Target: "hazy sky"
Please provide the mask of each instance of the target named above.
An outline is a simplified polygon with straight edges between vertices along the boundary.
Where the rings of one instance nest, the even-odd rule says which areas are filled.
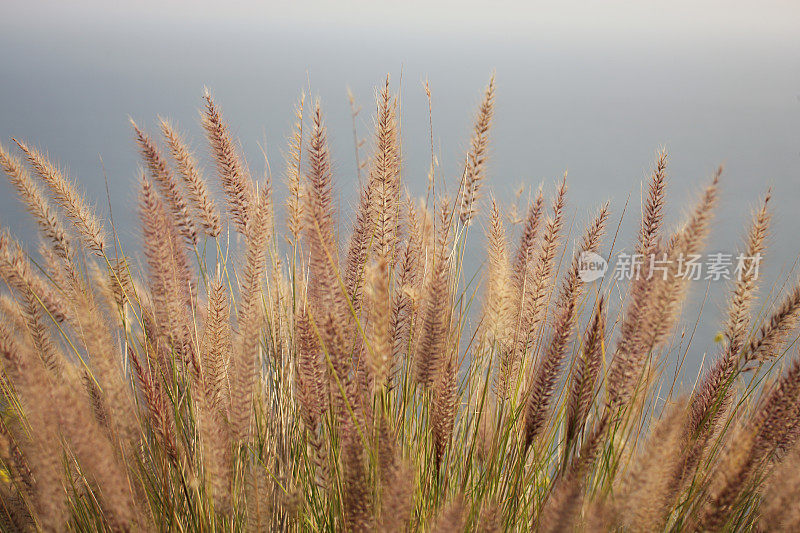
[[[600,203],[610,198],[614,225],[625,210],[617,250],[630,246],[636,229],[640,190],[659,145],[670,151],[667,220],[673,225],[718,163],[726,166],[711,251],[735,251],[753,204],[771,185],[774,195],[775,223],[765,270],[769,284],[787,274],[800,252],[800,40],[800,9],[797,2],[519,2],[370,2],[140,1],[136,2],[0,0],[0,142],[17,135],[45,149],[78,180],[104,215],[108,213],[104,173],[108,177],[110,202],[123,242],[135,245],[139,238],[135,209],[138,160],[127,118],[131,116],[152,132],[157,115],[169,116],[187,133],[210,176],[197,113],[204,85],[213,91],[255,174],[263,172],[262,146],[269,157],[276,194],[280,199],[282,155],[291,119],[291,108],[302,88],[321,98],[328,123],[344,232],[349,231],[356,172],[348,87],[363,109],[356,121],[358,138],[370,138],[375,87],[390,72],[394,89],[402,83],[403,179],[414,195],[423,193],[430,157],[427,101],[421,83],[428,78],[433,91],[435,147],[441,179],[452,188],[457,184],[475,107],[490,73],[497,72],[497,100],[486,191],[507,202],[520,184],[533,189],[543,180],[550,192],[553,180],[569,169],[569,218],[577,229]],[[725,295],[725,284],[712,285],[693,360],[696,365],[711,340]],[[0,180],[0,223],[27,240],[31,226],[7,184]],[[690,327],[706,286],[698,282],[686,319]],[[479,232],[470,251],[474,267],[483,247]]]
[[[704,40],[719,38],[729,39],[750,38],[784,39],[796,37],[800,9],[794,1],[662,1],[530,2],[500,0],[488,1],[463,0],[459,1],[425,0],[383,1],[345,0],[335,1],[292,1],[276,2],[252,0],[139,0],[132,2],[105,0],[38,1],[24,0],[3,0],[0,26],[7,27],[34,23],[45,26],[84,25],[119,25],[173,23],[240,24],[256,26],[267,24],[314,27],[332,31],[371,28],[406,34],[424,32],[482,37],[523,38],[532,34],[583,41],[596,38],[621,39],[635,37]]]

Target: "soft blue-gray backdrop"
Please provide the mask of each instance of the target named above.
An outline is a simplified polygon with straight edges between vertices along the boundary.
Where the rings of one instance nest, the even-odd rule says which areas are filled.
[[[153,130],[157,114],[173,118],[199,147],[202,140],[197,116],[203,86],[208,86],[219,101],[255,173],[264,171],[260,145],[267,151],[279,199],[283,151],[293,105],[302,88],[320,96],[327,114],[345,232],[354,200],[355,164],[347,88],[363,108],[357,120],[358,137],[369,137],[375,88],[389,72],[395,88],[402,82],[403,178],[413,193],[423,194],[430,156],[427,102],[421,83],[428,78],[433,92],[434,133],[441,177],[455,189],[476,105],[491,71],[497,74],[497,103],[489,172],[491,192],[507,202],[521,183],[532,189],[544,180],[548,191],[564,170],[569,170],[569,213],[577,228],[601,201],[612,200],[613,228],[630,198],[617,248],[630,248],[639,215],[640,190],[659,145],[670,150],[668,221],[673,224],[718,163],[726,164],[720,207],[711,242],[713,251],[735,251],[753,204],[771,185],[774,197],[775,223],[764,273],[767,288],[789,275],[800,250],[800,9],[792,2],[587,2],[559,2],[557,7],[537,2],[207,2],[37,2],[5,0],[0,4],[0,141],[16,136],[37,144],[68,169],[104,213],[108,212],[103,167],[108,178],[112,209],[124,244],[138,246],[135,215],[137,159],[127,115]],[[726,285],[697,282],[683,317],[687,335],[691,334],[707,287],[710,297],[687,360],[693,371],[711,349]],[[4,180],[0,185],[0,223],[27,240],[30,224]],[[471,251],[478,256],[482,238],[476,233]]]

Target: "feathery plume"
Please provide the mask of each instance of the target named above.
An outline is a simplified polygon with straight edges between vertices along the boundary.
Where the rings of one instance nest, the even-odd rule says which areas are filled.
[[[331,376],[331,385],[336,401],[342,400],[337,380],[347,388],[350,376],[353,323],[351,319],[351,311],[340,281],[338,247],[335,234],[335,216],[333,200],[333,183],[330,154],[327,142],[327,136],[320,105],[317,101],[312,117],[312,126],[308,146],[307,192],[305,196],[306,237],[308,258],[308,270],[307,297],[310,307],[309,312],[319,331],[321,344],[331,361],[335,375]]]
[[[233,139],[227,125],[223,120],[221,112],[212,98],[210,92],[206,89],[203,96],[206,104],[202,120],[216,165],[223,189],[227,196],[228,204],[235,227],[242,235],[247,235],[248,217],[252,210],[252,206],[254,193],[252,181],[241,161]]]
[[[655,251],[658,242],[663,221],[663,209],[665,201],[666,173],[668,156],[666,150],[662,149],[657,154],[656,166],[650,180],[647,199],[643,211],[642,222],[635,252],[646,256]]]
[[[671,473],[679,464],[686,451],[683,429],[683,425],[686,415],[687,401],[683,397],[667,408],[665,412],[655,425],[644,447],[634,460],[633,464],[623,477],[615,499],[615,511],[620,524],[625,530],[640,531],[663,528],[670,500],[671,490]]]
[[[461,203],[459,215],[462,224],[470,225],[475,212],[475,203],[479,197],[481,183],[484,178],[486,161],[488,154],[489,132],[493,116],[494,104],[494,76],[492,76],[484,93],[475,122],[470,143],[470,149],[466,157],[465,169],[463,175],[461,195]]]
[[[536,242],[539,227],[541,223],[541,217],[544,204],[544,198],[542,188],[540,187],[534,200],[530,202],[523,229],[515,255],[513,265],[511,270],[519,291],[522,287],[526,273],[530,262],[533,258],[534,249]]]
[[[71,254],[71,247],[69,239],[56,213],[51,207],[39,187],[32,179],[20,160],[9,153],[0,142],[0,166],[8,176],[10,182],[28,210],[34,217],[42,233],[49,241],[58,255],[66,260],[70,260]]]
[[[729,302],[729,311],[725,329],[726,349],[726,356],[730,357],[739,352],[745,339],[750,322],[749,318],[751,305],[756,295],[758,270],[768,234],[771,217],[771,213],[768,208],[772,193],[768,192],[763,201],[760,208],[754,215],[748,234],[745,249],[743,253],[743,262]]]
[[[789,333],[795,328],[800,317],[800,282],[795,285],[791,292],[785,296],[781,303],[766,323],[761,326],[756,336],[744,347],[744,356],[747,361],[757,361],[762,362],[772,358]]]
[[[488,282],[484,298],[483,319],[487,329],[498,344],[504,344],[509,342],[509,321],[511,313],[508,289],[509,285],[509,266],[505,228],[496,201],[492,198],[490,214],[490,223],[487,233]]]
[[[515,357],[522,357],[526,351],[530,337],[534,334],[541,317],[547,298],[546,288],[550,286],[553,269],[553,264],[560,241],[560,234],[562,227],[567,187],[565,174],[558,188],[552,208],[552,215],[546,221],[538,255],[533,269],[526,272],[527,277],[525,281],[520,300],[520,323],[516,333],[516,352]]]
[[[59,379],[63,379],[63,374],[65,363],[64,356],[56,347],[52,340],[42,312],[42,308],[38,302],[34,294],[29,289],[21,296],[24,302],[23,309],[23,315],[26,322],[27,330],[36,352],[42,361],[55,378]]]
[[[527,449],[544,426],[552,394],[559,378],[563,361],[574,327],[578,303],[583,293],[583,282],[579,279],[580,258],[581,254],[598,250],[608,216],[608,208],[605,204],[586,229],[579,248],[573,257],[572,264],[560,292],[552,335],[546,347],[542,360],[531,375],[526,403],[525,424],[525,448]]]
[[[532,267],[534,263],[534,251],[544,203],[542,188],[540,186],[535,200],[530,202],[523,230],[509,274],[511,285],[506,291],[510,292],[511,304],[509,325],[513,328],[513,346],[502,356],[499,373],[499,379],[496,384],[498,393],[502,396],[507,394],[510,382],[518,380],[520,360],[527,345],[528,334],[523,332],[530,328],[528,321],[530,312],[536,315],[536,311],[529,310],[526,306],[532,288],[528,284],[533,278]]]
[[[651,347],[659,344],[670,330],[675,321],[677,308],[685,296],[688,285],[684,279],[678,275],[679,258],[693,255],[700,251],[708,234],[718,194],[718,184],[723,168],[719,167],[715,173],[711,183],[705,190],[697,206],[683,227],[674,234],[666,248],[666,254],[670,260],[670,269],[665,280],[653,276],[656,281],[652,295],[655,301],[654,313],[646,318],[644,322],[647,327],[646,346]]]
[[[594,426],[582,443],[579,455],[573,457],[564,474],[556,479],[553,485],[551,494],[541,512],[541,516],[537,517],[537,526],[540,530],[554,533],[560,531],[574,529],[578,521],[583,501],[583,497],[587,481],[587,475],[592,467],[601,448],[605,444],[604,437],[610,421],[609,416],[603,416]]]
[[[464,531],[466,515],[466,508],[463,495],[458,495],[441,509],[435,520],[431,531],[435,533],[458,533]]]
[[[491,500],[489,501],[485,501],[481,509],[478,517],[477,530],[483,533],[501,533],[503,530],[503,522],[502,509],[496,500]]]
[[[7,294],[0,294],[0,315],[2,315],[4,321],[10,332],[19,334],[25,331],[27,326],[24,318],[23,317],[23,309],[11,295]]]
[[[128,352],[130,360],[139,383],[139,388],[142,392],[153,429],[170,460],[174,462],[178,462],[178,453],[171,420],[168,415],[164,393],[159,380],[153,378],[149,368],[144,367],[136,351],[129,345]]]
[[[201,353],[201,363],[203,374],[203,385],[210,402],[209,407],[223,414],[227,411],[225,407],[229,401],[230,395],[228,376],[228,366],[231,354],[230,304],[228,294],[220,278],[211,279],[209,286],[208,307]]]
[[[367,262],[373,242],[375,223],[375,211],[374,200],[376,191],[371,181],[362,188],[352,234],[349,241],[345,274],[345,287],[356,311],[360,310],[362,295],[362,288]]]
[[[394,263],[395,249],[399,236],[400,218],[400,151],[397,122],[395,111],[396,105],[389,90],[389,79],[387,75],[385,84],[378,97],[375,148],[369,180],[369,186],[374,192],[374,211],[371,218],[374,219],[376,248],[380,256],[387,258],[392,267]]]
[[[371,507],[371,500],[365,461],[365,451],[358,434],[358,433],[347,418],[342,429],[343,437],[341,457],[344,483],[343,502],[345,522],[345,531],[359,533],[371,530],[372,526],[370,513]]]
[[[452,438],[456,412],[457,366],[456,355],[452,353],[447,355],[436,382],[433,397],[433,405],[431,415],[431,420],[434,443],[437,472],[441,469],[443,458]]]
[[[231,507],[231,453],[227,406],[230,400],[230,394],[227,369],[231,351],[230,326],[230,307],[227,293],[220,279],[216,277],[209,285],[208,309],[201,353],[202,389],[198,411],[200,418],[201,440],[204,449],[203,458],[205,475],[213,494],[216,508],[224,514],[229,514]]]
[[[495,352],[499,353],[500,363],[495,385],[495,389],[499,398],[506,398],[509,391],[509,381],[513,372],[512,367],[516,362],[513,351],[513,331],[509,265],[505,230],[497,203],[492,199],[490,215],[490,223],[487,233],[488,281],[484,298],[483,315],[483,323],[489,335],[488,341]]]
[[[747,350],[742,362],[740,356],[748,333],[750,322],[750,312],[757,288],[757,268],[764,246],[771,216],[768,207],[770,196],[769,192],[763,202],[761,207],[754,215],[748,234],[744,254],[745,259],[729,299],[727,320],[725,326],[725,344],[722,352],[712,367],[706,374],[701,385],[693,395],[691,401],[691,412],[689,432],[705,441],[704,435],[713,433],[718,421],[725,414],[732,392],[727,387],[740,364],[748,359],[747,354],[756,354]],[[768,349],[781,328],[777,327],[770,331],[764,330],[767,343],[763,344],[754,339],[754,347]],[[785,314],[779,309],[778,314],[773,316],[783,315],[783,319],[778,319],[774,324],[778,324],[791,317],[791,310],[787,308]],[[709,418],[709,411],[719,401],[716,412]],[[707,424],[708,429],[699,432],[702,424]],[[784,305],[791,303],[784,300]]]
[[[402,457],[399,446],[396,432],[392,427],[392,423],[386,414],[381,414],[376,421],[378,427],[376,432],[377,464],[379,472],[381,505],[378,523],[380,531],[393,531],[402,530],[409,521],[411,516],[413,497],[414,473],[409,462]]]
[[[603,361],[606,312],[605,298],[601,296],[596,305],[591,323],[585,332],[580,355],[575,364],[566,412],[565,426],[565,439],[568,447],[572,444],[578,434],[583,430],[593,398],[601,366]]]
[[[305,93],[301,93],[299,100],[294,109],[295,120],[292,126],[292,131],[289,137],[289,149],[285,157],[286,161],[286,181],[289,193],[286,200],[287,222],[287,227],[293,243],[297,242],[302,232],[304,224],[303,204],[304,188],[301,180],[302,176],[302,157],[304,125]]]
[[[138,126],[131,118],[131,125],[135,132],[137,141],[143,158],[153,181],[158,187],[161,194],[166,201],[168,207],[178,231],[185,241],[191,246],[197,244],[197,232],[182,193],[173,175],[155,142],[146,134]]]
[[[368,276],[369,316],[367,335],[368,345],[368,362],[371,373],[373,392],[386,384],[389,375],[392,353],[390,324],[391,302],[389,288],[389,275],[387,261],[382,256],[371,268]]]
[[[141,181],[140,206],[140,216],[149,276],[154,315],[158,331],[162,332],[177,354],[183,358],[185,363],[193,363],[197,368],[196,353],[191,344],[191,320],[189,314],[192,304],[193,289],[184,247],[180,243],[171,218],[167,216],[160,199],[149,180],[142,176]]]
[[[641,276],[631,287],[631,305],[623,320],[620,337],[609,371],[609,404],[618,407],[626,404],[632,394],[649,352],[662,342],[674,324],[678,307],[685,297],[688,284],[684,276],[678,276],[679,258],[695,254],[699,251],[708,232],[713,209],[716,202],[719,178],[722,170],[720,166],[684,226],[672,237],[665,253],[668,263],[668,271],[662,276]],[[651,183],[651,190],[640,240],[637,250],[648,251],[647,257],[654,257],[657,242],[653,227],[660,228],[660,222],[652,223],[658,211],[650,208],[650,204],[659,205],[659,180],[657,171]]]
[[[86,398],[78,395],[77,391],[62,384],[57,384],[53,389],[53,403],[59,406],[58,424],[70,450],[80,463],[84,476],[90,484],[97,487],[96,493],[100,498],[102,509],[111,530],[123,531],[136,529],[145,525],[135,504],[131,481],[127,475],[124,465],[116,452],[107,432],[98,423],[92,415],[92,409]]]
[[[400,355],[408,350],[415,310],[415,302],[418,298],[418,286],[421,276],[420,270],[422,261],[422,237],[417,224],[418,216],[410,198],[407,203],[408,236],[396,276],[395,290],[392,296],[392,310],[390,332],[391,330],[393,351],[392,360],[392,371],[396,368]]]
[[[28,146],[25,142],[15,139],[14,141],[24,153],[34,170],[50,189],[52,197],[65,211],[68,217],[73,223],[85,245],[98,255],[102,255],[105,247],[105,238],[103,227],[92,208],[87,205],[83,197],[77,190],[75,184],[36,149]]]
[[[800,355],[796,355],[788,369],[762,396],[759,408],[749,422],[750,427],[754,429],[755,435],[755,454],[758,459],[775,451],[782,452],[791,448],[797,437],[797,426],[800,419]]]
[[[336,275],[338,268],[338,254],[335,246],[333,188],[330,157],[323,118],[319,103],[317,101],[312,118],[312,129],[308,147],[309,161],[308,179],[309,187],[306,197],[306,229],[308,244],[310,280],[308,286],[309,292],[308,296],[312,304],[321,308],[327,307],[335,300],[340,292]]]
[[[759,209],[755,214],[747,237],[745,263],[735,284],[729,302],[725,334],[726,342],[720,355],[704,377],[700,386],[691,397],[691,414],[687,421],[686,434],[692,441],[691,449],[677,475],[675,488],[676,492],[690,478],[709,444],[720,428],[720,422],[728,412],[735,392],[732,386],[733,380],[742,367],[752,361],[760,361],[773,357],[789,330],[796,324],[800,310],[800,286],[787,296],[767,324],[763,325],[758,336],[745,345],[750,323],[750,310],[757,287],[757,263],[760,259],[769,225],[770,215],[767,209],[770,196],[768,193]]]
[[[304,423],[309,431],[315,431],[321,420],[324,410],[324,400],[326,396],[325,383],[325,367],[320,355],[319,341],[310,322],[306,306],[299,306],[295,323],[297,339],[297,356],[296,391]]]
[[[450,273],[448,244],[450,225],[448,206],[442,202],[440,222],[434,253],[433,271],[425,291],[426,298],[424,314],[422,318],[420,337],[415,357],[416,371],[416,380],[420,383],[427,386],[433,385],[445,359],[446,339],[449,328],[450,296]]]
[[[762,496],[759,508],[759,523],[761,530],[768,532],[793,531],[800,529],[800,508],[796,504],[800,495],[800,475],[798,475],[797,465],[800,461],[800,446],[795,445],[791,452],[776,466],[762,490]]]
[[[108,325],[91,292],[78,290],[74,290],[71,295],[75,310],[71,325],[79,334],[80,340],[87,354],[91,355],[92,373],[101,389],[102,402],[105,407],[113,434],[122,442],[137,442],[137,423],[133,401],[119,348],[114,342]]]
[[[23,448],[26,460],[34,478],[33,503],[41,528],[48,531],[59,531],[65,526],[67,517],[66,495],[63,489],[63,475],[59,453],[60,447],[50,402],[46,401],[50,397],[49,382],[44,368],[38,360],[29,350],[23,351],[21,346],[16,343],[4,324],[0,322],[0,361],[3,372],[14,384],[21,401],[25,418],[35,437],[26,439]]]
[[[209,192],[206,182],[197,166],[195,158],[191,151],[180,135],[168,120],[162,118],[159,120],[162,133],[176,166],[178,172],[182,179],[187,191],[195,215],[201,223],[207,235],[213,238],[219,236],[222,230],[219,212],[215,201]]]
[[[623,369],[627,367],[639,367],[638,360],[643,357],[643,333],[640,322],[652,307],[652,301],[649,297],[652,290],[651,280],[639,275],[631,283],[628,300],[628,309],[620,327],[621,331],[616,350],[611,366],[609,379],[621,384],[633,378],[623,376]],[[663,150],[658,153],[656,165],[649,182],[647,198],[643,207],[642,221],[635,250],[642,257],[649,257],[656,252],[660,238],[663,221],[663,209],[665,201],[667,152]],[[627,397],[627,391],[616,400],[622,401],[623,396]],[[614,390],[613,386],[609,389]]]
[[[395,459],[399,464],[394,465],[388,475],[382,491],[381,510],[379,531],[386,533],[391,533],[404,530],[411,519],[414,490],[414,473],[410,465],[401,459]]]
[[[34,290],[33,280],[40,279],[31,274],[31,266],[18,244],[3,230],[0,234],[0,277],[16,290],[19,302],[19,306],[14,302],[9,302],[12,306],[7,310],[12,320],[16,318],[20,319],[20,332],[32,341],[35,352],[53,376],[58,379],[63,378],[62,374],[64,367],[64,357],[52,341],[45,315],[46,310]]]
[[[756,465],[755,442],[755,433],[749,428],[741,428],[736,434],[735,444],[731,441],[721,458],[717,460],[718,466],[715,470],[712,478],[709,482],[704,503],[697,514],[688,525],[687,529],[697,531],[712,531],[723,530],[726,523],[729,519],[736,502],[752,479],[752,475]]]
[[[265,249],[269,217],[269,195],[265,191],[255,196],[254,211],[248,217],[246,262],[241,281],[241,299],[238,311],[239,342],[233,354],[231,365],[234,378],[231,388],[231,427],[234,438],[244,443],[250,438],[252,427],[252,401],[257,379],[257,367],[260,343],[261,305],[261,287],[266,267],[266,253]]]
[[[792,448],[797,441],[798,434],[797,429],[800,419],[800,356],[796,356],[787,371],[782,375],[762,394],[760,404],[755,412],[730,440],[709,483],[707,496],[696,520],[698,530],[718,529],[727,523],[737,502],[753,483],[760,467],[767,461]]]
[[[33,273],[29,260],[20,246],[10,235],[6,229],[1,229],[0,234],[0,275],[10,287],[22,294],[31,294],[41,304],[52,319],[59,323],[65,320],[67,313],[66,305],[60,295],[55,291],[39,276]]]

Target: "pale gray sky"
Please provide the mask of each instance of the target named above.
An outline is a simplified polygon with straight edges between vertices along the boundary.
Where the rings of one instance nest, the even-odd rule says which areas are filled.
[[[491,71],[497,74],[496,122],[492,132],[486,192],[507,203],[520,184],[534,188],[543,180],[551,191],[553,180],[569,169],[569,218],[578,228],[600,203],[610,199],[615,224],[628,204],[616,250],[629,246],[635,237],[640,189],[659,145],[670,151],[667,219],[674,224],[699,187],[719,163],[726,163],[721,201],[709,251],[736,251],[752,206],[771,185],[776,220],[765,265],[766,287],[785,276],[798,257],[800,181],[800,11],[797,2],[682,1],[641,2],[515,2],[501,1],[309,2],[201,1],[0,0],[0,141],[19,136],[46,150],[76,178],[103,214],[107,214],[106,174],[114,216],[124,244],[135,246],[140,238],[135,213],[138,159],[127,116],[152,131],[157,114],[172,117],[189,136],[210,173],[197,113],[203,86],[212,89],[254,172],[263,171],[262,145],[270,158],[277,197],[284,195],[280,172],[292,106],[301,90],[309,86],[321,98],[328,123],[343,230],[349,231],[356,177],[348,87],[364,110],[356,120],[359,138],[371,135],[374,88],[390,72],[394,89],[402,83],[403,179],[413,195],[423,194],[430,160],[428,109],[421,81],[431,80],[434,132],[440,177],[450,190],[457,186],[474,110]],[[727,287],[714,283],[689,365],[697,365],[713,338]],[[32,243],[31,223],[5,181],[0,179],[0,224]],[[684,323],[691,328],[707,286],[698,281]],[[480,232],[470,246],[470,268],[477,267],[484,248]]]
[[[109,0],[2,0],[0,25],[5,28],[34,22],[40,25],[104,25],[110,27],[121,25],[171,23],[264,26],[291,26],[299,28],[318,28],[328,31],[371,28],[401,34],[425,33],[469,35],[477,39],[488,36],[518,39],[534,36],[575,40],[579,42],[597,38],[612,40],[632,38],[704,41],[715,39],[750,39],[784,40],[796,37],[800,14],[800,4],[795,1],[770,0],[757,2],[739,0],[613,1],[581,2],[570,0],[555,2],[522,1],[431,0],[377,1],[355,0],[326,1],[190,0],[142,0],[125,2]]]

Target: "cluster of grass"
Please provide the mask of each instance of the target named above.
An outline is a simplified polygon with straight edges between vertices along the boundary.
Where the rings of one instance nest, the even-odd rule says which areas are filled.
[[[597,206],[572,250],[566,234],[567,177],[557,183],[550,200],[538,189],[518,223],[511,224],[498,203],[482,193],[494,103],[494,79],[481,98],[461,180],[442,181],[432,157],[428,190],[416,200],[402,186],[398,99],[386,82],[377,93],[375,131],[351,227],[337,216],[331,162],[321,106],[300,99],[286,157],[286,202],[276,218],[270,181],[253,179],[214,99],[206,92],[201,117],[215,176],[207,181],[192,151],[169,121],[160,120],[160,141],[132,123],[144,164],[138,187],[142,257],[123,255],[112,220],[102,221],[71,179],[42,152],[19,139],[0,147],[0,165],[41,231],[39,252],[32,256],[4,229],[0,235],[0,358],[3,417],[0,426],[0,522],[6,530],[214,530],[483,531],[796,529],[800,524],[797,436],[800,432],[800,356],[782,366],[800,314],[800,284],[788,284],[757,305],[758,277],[752,267],[732,281],[720,348],[691,391],[677,391],[663,371],[690,282],[678,272],[680,257],[701,252],[712,222],[721,171],[714,174],[678,229],[664,229],[667,155],[660,151],[647,187],[635,251],[668,259],[665,275],[636,277],[628,283],[617,313],[607,304],[620,288],[580,280],[580,253],[601,251],[610,215],[609,205]],[[770,220],[768,193],[753,214],[740,251],[752,258],[764,251]],[[483,227],[487,258],[477,278],[464,275],[465,244]],[[219,187],[226,202],[222,211],[213,190]]]

